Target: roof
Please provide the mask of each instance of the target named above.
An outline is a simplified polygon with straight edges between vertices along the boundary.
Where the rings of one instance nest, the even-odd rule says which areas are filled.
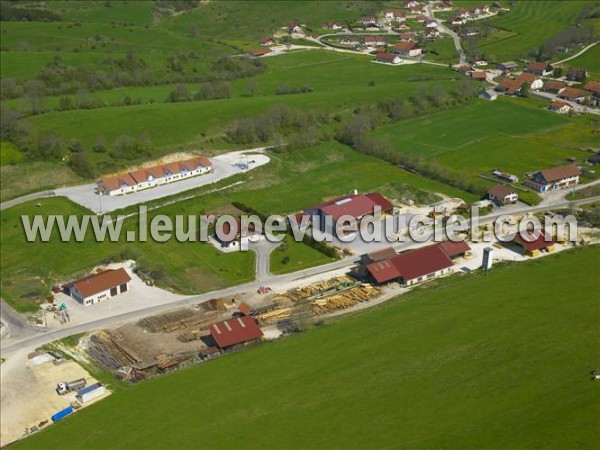
[[[224,348],[261,338],[263,333],[252,317],[246,316],[243,317],[235,318],[210,325],[209,328],[210,333],[220,348]]]
[[[451,267],[453,264],[449,256],[439,244],[435,244],[408,251],[388,259],[368,264],[365,268],[370,272],[377,282],[381,283],[401,277],[405,280],[411,280]]]
[[[417,44],[413,42],[399,42],[399,43],[395,45],[394,49],[397,50],[405,52],[414,49],[419,48]]]
[[[243,302],[239,304],[238,309],[241,313],[247,316],[250,315],[251,309],[249,305],[244,302]]]
[[[513,61],[508,61],[506,62],[500,63],[499,66],[508,67],[517,67],[517,63]]]
[[[205,167],[211,167],[212,163],[208,158],[201,156],[188,159],[135,170],[127,173],[123,173],[112,177],[100,180],[99,185],[99,190],[116,190],[121,188],[123,184],[128,186],[132,186],[142,182],[148,181],[149,177],[160,178],[165,176],[167,170],[172,174],[176,174],[186,170],[191,171],[200,166]]]
[[[541,71],[545,71],[548,67],[553,67],[548,64],[549,63],[541,62],[530,62],[527,66],[527,70]]]
[[[561,89],[566,87],[566,85],[564,82],[556,80],[549,80],[544,83],[544,88],[547,89],[556,90]]]
[[[551,103],[550,108],[553,109],[560,109],[566,106],[570,108],[572,107],[566,103],[558,101],[555,101]]]
[[[387,247],[387,248],[369,253],[368,256],[369,259],[374,262],[380,261],[391,258],[397,255],[397,252],[392,248],[394,247]]]
[[[400,57],[397,55],[389,53],[378,53],[376,58],[378,61],[391,62],[395,59]]]
[[[90,385],[77,391],[77,395],[80,396],[87,393],[92,392],[102,387],[103,385],[100,383],[97,383]]]
[[[436,244],[449,258],[453,258],[462,254],[470,250],[470,247],[465,240],[461,241],[456,241],[458,242],[450,241],[446,241]]]
[[[535,74],[531,73],[523,72],[517,77],[515,81],[519,84],[519,86],[526,82],[530,84],[537,80],[538,78]]]
[[[364,36],[363,40],[364,40],[365,43],[370,42],[385,42],[386,40],[387,39],[383,36]]]
[[[122,268],[117,269],[110,269],[81,279],[74,282],[73,285],[82,296],[86,298],[99,293],[121,285],[130,281],[131,279],[127,272]]]
[[[532,232],[528,231],[524,232],[524,237],[522,237],[520,233],[517,233],[512,241],[521,246],[527,251],[533,251],[543,249],[550,246],[554,244],[555,242],[551,235],[544,230],[541,230],[537,238],[536,239]]]
[[[471,73],[471,77],[474,79],[481,79],[485,80],[486,78],[486,72],[484,71],[475,71]]]
[[[505,197],[515,193],[517,192],[513,189],[509,187],[502,184],[496,184],[495,186],[488,190],[488,194],[497,198],[505,198]]]
[[[595,92],[600,92],[600,82],[594,81],[589,81],[589,82],[585,84],[584,89]]]
[[[265,43],[274,42],[274,39],[270,37],[264,37],[260,39],[260,42],[264,44]]]
[[[332,200],[310,207],[305,211],[320,210],[325,214],[331,216],[333,220],[337,220],[344,215],[349,215],[353,217],[358,218],[368,214],[373,214],[375,207],[379,206],[383,212],[389,210],[394,206],[385,197],[378,193],[369,193],[367,194],[354,194],[338,197]]]
[[[586,92],[580,89],[575,88],[571,87],[568,87],[562,91],[558,96],[562,98],[576,98],[587,97],[588,95]]]
[[[574,165],[569,165],[567,166],[557,167],[540,171],[540,173],[547,182],[553,182],[572,177],[580,175],[581,173],[580,169]]]
[[[272,52],[271,51],[271,50],[267,48],[262,48],[258,49],[255,49],[250,51],[249,54],[252,56],[262,56]]]

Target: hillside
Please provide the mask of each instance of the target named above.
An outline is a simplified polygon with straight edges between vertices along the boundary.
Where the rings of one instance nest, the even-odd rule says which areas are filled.
[[[531,448],[557,449],[592,448],[598,441],[599,391],[591,381],[590,370],[598,366],[598,307],[600,247],[593,246],[514,266],[497,267],[487,276],[476,274],[456,284],[419,289],[369,312],[341,320],[279,342],[267,344],[121,391],[94,406],[16,445],[15,448],[187,448],[200,445],[206,448]]]

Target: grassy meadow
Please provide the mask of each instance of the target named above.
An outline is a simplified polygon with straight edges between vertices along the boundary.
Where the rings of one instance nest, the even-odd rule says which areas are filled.
[[[583,67],[587,69],[589,79],[596,80],[600,80],[600,45],[597,44],[583,54],[567,62],[568,65],[574,67]]]
[[[486,276],[477,272],[455,282],[421,288],[367,311],[277,342],[256,347],[127,388],[18,443],[14,448],[187,448],[200,445],[205,448],[438,448],[519,449],[528,448],[561,449],[595,448],[600,438],[596,419],[600,413],[600,397],[589,371],[598,366],[598,296],[600,275],[596,262],[600,256],[599,246],[565,252],[517,265],[497,266]],[[121,411],[144,411],[123,421]]]

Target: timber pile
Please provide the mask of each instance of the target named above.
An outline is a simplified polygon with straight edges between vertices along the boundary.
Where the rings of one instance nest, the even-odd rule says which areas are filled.
[[[357,281],[347,276],[333,278],[299,288],[291,290],[286,293],[286,296],[295,302],[321,297],[340,290],[348,289],[355,285]]]
[[[362,302],[367,302],[381,293],[380,289],[368,284],[363,284],[363,285],[346,290],[340,293],[317,299],[313,301],[311,305],[313,313],[317,315],[330,313],[336,310],[344,309],[352,307]]]
[[[142,327],[153,333],[161,332],[165,332],[169,333],[182,328],[188,328],[200,325],[207,319],[196,312],[187,310],[182,311],[176,311],[149,317],[140,320],[138,324]]]
[[[287,308],[282,308],[273,310],[256,315],[255,318],[261,323],[268,323],[277,321],[291,316],[294,308],[289,307]]]
[[[104,367],[110,370],[115,370],[127,365],[141,362],[142,360],[133,350],[128,347],[121,341],[113,336],[109,332],[101,331],[91,336],[90,341],[90,345],[88,351],[92,358]]]

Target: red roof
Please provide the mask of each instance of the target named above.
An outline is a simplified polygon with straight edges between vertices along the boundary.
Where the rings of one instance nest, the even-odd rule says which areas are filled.
[[[600,82],[594,81],[589,81],[584,87],[585,90],[596,92],[600,92]]]
[[[552,246],[555,242],[551,235],[544,230],[541,230],[536,238],[532,232],[528,231],[523,233],[524,234],[523,238],[520,233],[517,233],[512,241],[523,247],[527,251],[531,251],[540,250]]]
[[[566,103],[558,101],[555,101],[551,103],[550,108],[550,109],[557,110],[562,108],[566,106],[571,107]]]
[[[561,98],[572,99],[587,97],[588,95],[586,92],[580,89],[575,88],[571,87],[568,87],[562,91],[558,96]]]
[[[370,193],[366,194],[353,194],[339,197],[312,207],[305,211],[321,210],[324,214],[331,216],[335,222],[343,215],[349,215],[356,218],[362,217],[368,214],[373,214],[376,206],[379,206],[383,212],[391,210],[393,206],[385,197],[378,193]]]
[[[265,55],[272,52],[271,51],[271,50],[267,48],[261,48],[259,49],[255,49],[251,51],[250,52],[249,54],[256,57]]]
[[[445,241],[437,244],[440,249],[450,258],[453,258],[462,254],[470,250],[470,248],[466,241],[461,241],[456,242],[452,241]]]
[[[417,44],[413,42],[399,42],[399,43],[395,45],[394,49],[399,51],[406,52],[410,51],[411,50],[419,48]]]
[[[471,73],[472,78],[475,79],[481,79],[485,80],[486,78],[486,72],[484,71],[475,71]]]
[[[212,336],[220,348],[224,348],[261,338],[263,334],[260,328],[252,317],[246,316],[232,319],[210,325],[209,330]]]
[[[540,171],[540,173],[546,182],[553,183],[551,182],[559,181],[566,178],[569,178],[581,175],[581,170],[577,166],[573,165],[566,166],[558,167]]]
[[[376,61],[387,62],[392,62],[397,58],[399,58],[398,55],[393,54],[389,53],[378,53],[376,59],[378,60]]]
[[[366,265],[367,269],[379,283],[385,282],[401,277],[406,281],[415,279],[453,266],[453,264],[446,251],[452,254],[456,251],[462,249],[462,245],[458,246],[435,244],[408,251],[383,261],[376,262]]]
[[[117,269],[111,269],[84,278],[76,281],[73,283],[73,287],[85,298],[121,285],[130,281],[131,279],[127,272],[122,268]]]
[[[538,71],[545,71],[552,68],[548,63],[542,62],[530,62],[527,67],[527,70]]]

